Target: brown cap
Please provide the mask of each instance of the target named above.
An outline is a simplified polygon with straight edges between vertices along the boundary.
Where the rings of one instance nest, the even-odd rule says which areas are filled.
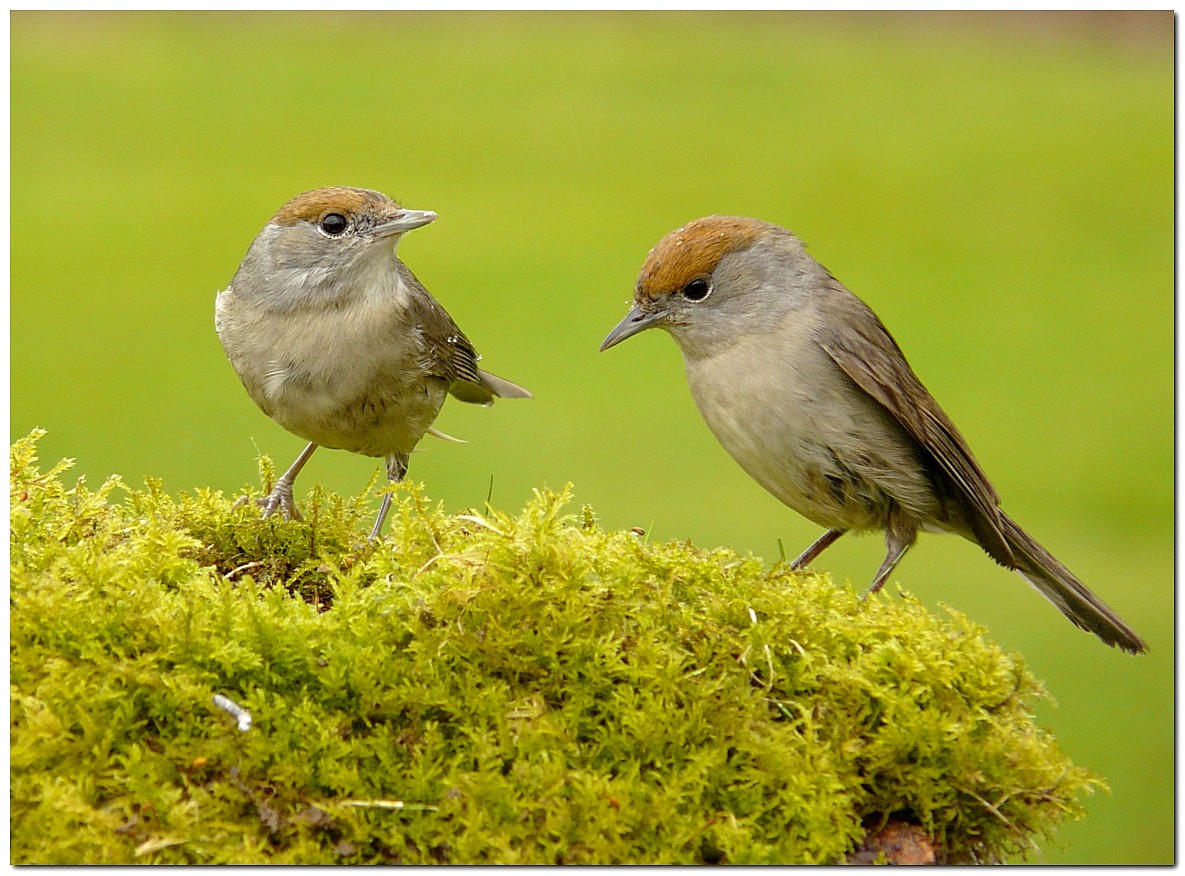
[[[652,301],[683,288],[694,279],[711,275],[720,261],[730,253],[746,249],[771,229],[769,224],[756,219],[727,216],[710,216],[695,220],[668,234],[651,250],[642,268],[636,285],[635,298],[638,302]]]

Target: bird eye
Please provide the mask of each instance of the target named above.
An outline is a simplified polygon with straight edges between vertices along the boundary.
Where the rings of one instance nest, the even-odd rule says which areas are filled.
[[[348,225],[346,218],[342,215],[338,213],[330,213],[321,218],[319,225],[322,231],[331,236],[338,236],[345,232]]]
[[[691,281],[683,288],[682,293],[683,297],[690,301],[696,302],[704,300],[709,294],[710,290],[709,283],[704,279],[698,278]]]

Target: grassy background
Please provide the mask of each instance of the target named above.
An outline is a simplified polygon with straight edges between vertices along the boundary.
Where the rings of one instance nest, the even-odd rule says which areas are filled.
[[[494,505],[515,511],[536,486],[572,483],[608,527],[644,526],[656,538],[723,544],[770,559],[799,551],[818,531],[754,486],[715,443],[689,400],[675,346],[655,332],[601,357],[595,347],[623,313],[646,250],[673,227],[708,212],[754,215],[794,228],[826,266],[879,312],[928,386],[965,433],[1013,514],[1109,602],[1153,647],[1150,657],[1126,658],[1078,632],[1025,585],[962,541],[925,536],[894,577],[930,605],[949,600],[1025,656],[1060,704],[1042,715],[1075,761],[1107,777],[1114,793],[1088,799],[1089,818],[1063,831],[1049,863],[1169,863],[1173,858],[1173,93],[1172,16],[678,14],[16,14],[11,15],[11,437],[45,426],[42,457],[74,456],[93,484],[109,473],[160,476],[169,490],[208,486],[233,492],[254,479],[257,447],[285,466],[302,445],[254,409],[225,360],[212,329],[212,303],[262,224],[292,194],[327,183],[369,186],[442,218],[404,241],[400,253],[482,350],[489,369],[534,389],[537,399],[483,410],[450,403],[437,424],[469,446],[427,441],[410,472],[452,511],[484,501],[492,479]],[[323,451],[297,483],[355,493],[377,466],[364,459]],[[840,577],[868,580],[883,554],[878,538],[841,541],[822,564]]]

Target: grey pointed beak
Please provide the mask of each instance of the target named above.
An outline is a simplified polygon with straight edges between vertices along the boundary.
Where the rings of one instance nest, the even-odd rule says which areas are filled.
[[[437,219],[437,214],[431,211],[409,210],[402,210],[386,221],[374,227],[372,233],[379,237],[386,237],[397,234],[401,234],[428,224]]]
[[[664,311],[660,310],[645,311],[639,305],[635,305],[624,318],[610,333],[601,344],[599,351],[603,352],[634,335],[639,333],[659,323],[666,315]]]

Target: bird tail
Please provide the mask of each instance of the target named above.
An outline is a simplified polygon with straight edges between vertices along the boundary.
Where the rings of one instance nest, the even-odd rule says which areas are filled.
[[[503,398],[533,398],[532,393],[525,388],[483,370],[478,369],[478,372],[482,385],[492,392],[495,396]]]
[[[477,369],[479,382],[468,380],[456,380],[449,388],[449,392],[460,401],[486,406],[491,405],[495,397],[508,398],[533,398],[532,393],[520,386],[483,370]]]
[[[1094,594],[1063,565],[1006,514],[1000,512],[1003,534],[1015,558],[1017,571],[1036,589],[1049,600],[1073,623],[1083,629],[1093,633],[1106,643],[1131,653],[1141,653],[1147,650],[1145,642],[1126,625],[1107,605]]]

